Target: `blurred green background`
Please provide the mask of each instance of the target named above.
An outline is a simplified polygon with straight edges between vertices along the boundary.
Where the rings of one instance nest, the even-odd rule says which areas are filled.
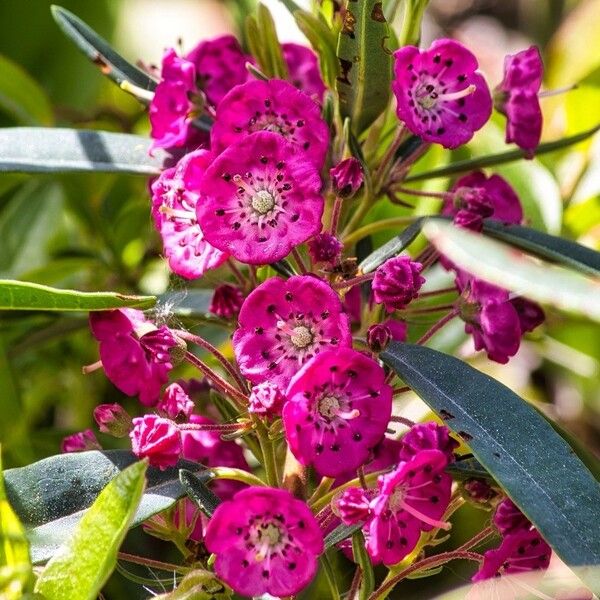
[[[170,290],[184,293],[189,284],[170,279],[150,219],[146,179],[131,176],[73,174],[36,176],[0,175],[0,278],[14,278],[66,288],[152,293]],[[138,404],[123,397],[100,372],[84,376],[80,366],[97,361],[97,348],[88,331],[86,315],[0,313],[0,438],[5,468],[27,464],[59,451],[60,440],[67,434],[93,426],[92,407],[105,402],[123,402],[135,414]],[[578,90],[544,101],[545,139],[556,139],[600,124],[600,0],[432,0],[424,26],[424,42],[445,34],[457,37],[477,54],[491,86],[500,79],[503,55],[536,42],[542,47],[546,65],[546,88],[580,83]],[[53,22],[47,0],[1,0],[0,5],[0,126],[67,126],[147,134],[148,124],[143,107],[107,80],[77,50]],[[600,326],[550,311],[544,333],[529,339],[508,367],[497,367],[478,356],[471,362],[497,377],[561,422],[596,454],[599,447],[600,415]],[[249,4],[203,0],[66,0],[61,4],[74,12],[110,41],[132,62],[157,63],[165,45],[177,45],[179,36],[188,49],[201,38],[236,29],[236,18],[227,11]],[[518,189],[531,224],[600,249],[600,136],[559,154],[502,167],[499,171]],[[491,122],[462,153],[490,153],[504,150],[500,121]],[[301,39],[279,2],[271,0],[282,41]],[[131,588],[126,592],[121,579],[112,581],[106,597],[135,597]],[[445,342],[467,355],[459,323]],[[449,153],[436,150],[428,153],[423,169],[448,161]],[[402,209],[382,202],[368,218],[385,218]],[[475,525],[471,514],[458,515],[463,521],[460,539]],[[419,597],[419,582],[403,586],[403,597]],[[439,584],[462,583],[466,576],[457,570]],[[105,447],[115,447],[114,439],[97,435]],[[427,184],[433,189],[448,182],[438,181]],[[149,595],[136,586],[141,598]]]

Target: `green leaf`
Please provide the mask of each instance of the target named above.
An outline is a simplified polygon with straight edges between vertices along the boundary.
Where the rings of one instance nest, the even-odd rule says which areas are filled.
[[[226,600],[231,598],[231,591],[210,572],[202,569],[197,569],[187,574],[182,580],[173,592],[163,594],[153,597],[153,600]]]
[[[388,104],[390,95],[392,70],[392,56],[386,46],[390,35],[389,28],[383,13],[381,0],[364,0],[357,2],[346,0],[345,5],[346,10],[342,29],[338,38],[337,54],[339,61],[339,74],[336,81],[336,88],[339,94],[340,108],[343,117],[350,117],[353,130],[357,135],[366,129],[381,114]]]
[[[136,511],[144,490],[147,462],[143,461],[132,465],[116,476],[103,490],[82,518],[69,538],[48,563],[36,582],[35,591],[44,595],[47,600],[94,600],[116,566],[117,553]]]
[[[521,252],[507,245],[436,219],[426,223],[423,228],[424,233],[439,251],[464,270],[486,281],[541,303],[550,305],[600,321],[600,279],[587,277],[562,267],[540,262]]]
[[[208,488],[203,480],[190,471],[183,469],[179,473],[179,479],[187,494],[209,518],[210,518],[220,503],[220,499]]]
[[[24,467],[6,471],[5,476],[7,496],[26,528],[31,545],[32,561],[36,564],[47,561],[65,541],[77,525],[85,511],[94,501],[102,489],[125,468],[138,460],[129,450],[112,450],[64,454],[50,457]],[[184,467],[191,471],[201,469],[200,465],[182,460],[178,467],[170,468],[163,471],[150,467],[147,472],[147,487],[131,526],[136,526],[152,516],[168,508],[186,493],[179,481],[177,469]]]
[[[262,72],[270,78],[288,79],[287,65],[284,60],[281,47],[278,40],[274,22],[270,12],[266,6],[259,2],[256,17],[249,16],[247,22],[247,37],[251,52],[256,58]]]
[[[143,309],[153,307],[157,299],[152,296],[139,296],[127,295],[110,292],[83,292],[72,290],[64,290],[27,282],[12,280],[0,280],[0,310],[73,311],[86,311],[107,310],[127,307]]]
[[[359,600],[366,600],[373,591],[375,582],[372,562],[366,550],[364,535],[360,529],[352,534],[352,549],[354,559],[360,567],[362,576],[359,595]]]
[[[29,546],[24,529],[7,499],[3,481],[1,456],[0,459],[0,597],[6,600],[18,600],[31,586],[33,573],[29,556]]]
[[[19,389],[13,368],[8,356],[6,343],[3,334],[0,334],[0,390],[2,390],[0,400],[0,410],[3,415],[20,415],[22,410]],[[0,439],[7,443],[14,432],[19,430],[12,421],[12,419],[5,418],[0,420]]]
[[[66,9],[54,4],[51,8],[52,16],[64,34],[72,40],[75,44],[101,71],[105,75],[122,88],[123,81],[129,83],[145,91],[152,92],[156,88],[157,82],[149,75],[123,58],[111,47],[109,43],[75,15]]]
[[[14,118],[19,124],[28,125],[52,125],[54,118],[52,109],[49,99],[44,91],[21,66],[4,56],[0,55],[0,108]]]
[[[423,346],[393,342],[380,356],[446,423],[466,441],[477,459],[493,476],[536,527],[562,560],[570,566],[600,565],[600,486],[573,451],[539,413],[507,387],[458,359]],[[590,570],[588,579],[596,590],[600,582]]]
[[[93,171],[98,172],[120,172],[146,176],[159,174],[168,155],[160,150],[156,150],[153,157],[148,154],[151,140],[141,136],[90,130],[81,130],[61,128],[36,128],[17,127],[0,129],[0,172],[24,172],[28,173]]]
[[[362,527],[362,523],[357,523],[359,524],[347,525],[342,524],[338,526],[325,537],[324,542],[326,550],[346,539],[353,535],[357,531]]]
[[[408,176],[403,180],[407,182],[414,181],[420,181],[460,174],[475,170],[507,163],[519,160],[525,158],[524,152],[520,149],[516,149],[497,154],[458,161],[444,167]],[[536,156],[542,155],[569,147],[587,139],[600,130],[600,125],[596,125],[595,127],[577,134],[554,141],[545,143],[539,145],[536,151]]]

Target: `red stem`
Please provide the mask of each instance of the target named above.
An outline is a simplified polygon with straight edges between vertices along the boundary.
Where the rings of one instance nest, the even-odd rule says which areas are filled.
[[[407,426],[409,428],[414,426],[415,424],[416,423],[411,420],[400,416],[392,416],[390,420],[391,422],[395,422],[400,423]]]
[[[246,429],[249,427],[243,423],[207,424],[184,423],[184,424],[177,424],[178,429],[182,430],[199,431],[207,431],[230,432]]]
[[[340,197],[336,196],[333,207],[331,215],[330,228],[329,227],[330,234],[334,236],[337,234],[337,230],[339,225],[339,220],[343,201]]]
[[[424,334],[416,343],[420,345],[424,344],[427,341],[439,330],[446,324],[458,315],[458,309],[455,308],[443,317]]]
[[[334,289],[343,289],[353,287],[355,286],[371,280],[375,277],[375,273],[368,273],[370,274],[361,275],[351,279],[331,284]]]
[[[411,391],[411,388],[407,386],[403,386],[403,387],[394,388],[393,391],[393,396],[399,395],[407,392]]]
[[[456,292],[457,290],[456,286],[452,286],[450,287],[444,288],[432,291],[426,292],[420,292],[418,296],[419,299],[422,298],[440,295],[452,292]]]
[[[292,250],[292,254],[302,274],[304,274],[308,273],[308,270],[300,254],[297,249],[298,248],[293,248]]]

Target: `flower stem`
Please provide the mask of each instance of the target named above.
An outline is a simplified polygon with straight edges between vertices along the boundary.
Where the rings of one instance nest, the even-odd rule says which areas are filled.
[[[327,551],[325,551],[320,559],[321,565],[327,581],[330,590],[330,594],[329,598],[332,600],[340,600],[341,598],[337,584],[334,571],[331,564]]]
[[[200,337],[183,330],[175,330],[174,333],[179,337],[187,341],[189,341],[201,347],[214,355],[215,357],[223,367],[234,380],[242,393],[247,393],[247,384],[237,369],[225,357],[219,350],[207,341]]]
[[[360,275],[351,279],[338,282],[332,284],[332,288],[337,290],[349,288],[353,287],[371,280],[375,277],[375,272],[363,275]]]
[[[200,431],[211,431],[227,433],[245,430],[249,428],[248,422],[244,423],[218,423],[212,424],[210,423],[206,424],[188,423],[178,424],[177,426],[179,430]]]
[[[437,305],[437,306],[422,308],[410,308],[404,311],[410,316],[412,314],[425,314],[443,311],[454,309],[455,305],[453,303],[451,304]]]
[[[380,220],[366,225],[355,230],[346,236],[343,241],[344,245],[349,246],[359,241],[366,236],[377,232],[382,231],[398,226],[407,225],[415,221],[419,217],[415,216],[404,216]]]
[[[308,503],[311,504],[315,502],[330,490],[334,480],[333,478],[323,477],[314,491],[311,497],[309,498]]]
[[[444,199],[448,198],[448,192],[436,192],[420,190],[406,188],[396,185],[392,188],[394,192],[420,197],[428,197]]]
[[[338,195],[335,198],[331,215],[331,218],[329,230],[330,234],[334,236],[336,235],[339,224],[340,215],[343,201]]]
[[[235,264],[233,260],[230,257],[227,261],[227,265],[231,271],[237,281],[241,287],[245,289],[247,287],[248,281],[241,272]]]
[[[173,571],[184,574],[188,572],[189,568],[173,564],[137,556],[122,552],[118,552],[117,558],[124,561],[165,571]]]
[[[273,441],[268,438],[268,432],[260,420],[255,418],[256,432],[263,457],[263,466],[265,470],[265,477],[268,485],[275,488],[279,487],[280,482],[278,480],[277,473],[276,460]]]
[[[445,325],[454,318],[458,315],[458,309],[455,308],[443,317],[434,325],[416,342],[419,346],[426,342]]]
[[[294,258],[301,273],[304,274],[308,273],[308,269],[305,264],[299,252],[295,246],[292,250],[292,254]]]
[[[472,538],[459,547],[456,551],[465,551],[469,550],[478,545],[489,537],[495,534],[496,530],[490,526],[481,531]]]
[[[415,422],[409,419],[399,416],[393,415],[390,419],[391,422],[399,423],[404,425],[410,428],[414,426]],[[410,390],[410,388],[406,388],[404,389]]]
[[[228,467],[215,467],[209,469],[213,479],[224,479],[237,481],[245,483],[251,486],[258,486],[263,487],[267,485],[261,479],[249,472],[240,469]]]
[[[426,292],[419,292],[418,299],[435,296],[449,293],[458,291],[457,290],[456,286],[452,286],[440,289]]]

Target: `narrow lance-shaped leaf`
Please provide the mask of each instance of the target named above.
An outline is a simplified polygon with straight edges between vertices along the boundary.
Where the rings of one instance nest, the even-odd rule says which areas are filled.
[[[383,112],[389,101],[391,85],[392,57],[387,47],[389,31],[380,0],[362,0],[358,2],[346,0],[344,22],[338,38],[337,54],[339,61],[339,72],[336,82],[342,116],[351,118],[353,130],[357,134],[363,131]]]
[[[66,9],[59,6],[53,5],[51,9],[53,17],[60,28],[91,61],[100,68],[101,72],[127,91],[132,91],[122,84],[129,83],[147,92],[153,92],[157,84],[156,80],[146,73],[126,60],[112,48],[108,42],[78,17]],[[144,99],[143,95],[140,99]]]
[[[167,153],[159,149],[150,156],[149,151],[151,140],[141,136],[90,130],[81,130],[61,128],[15,128],[0,128],[0,173],[11,172],[37,173],[42,172],[86,172],[127,173],[146,176],[159,174],[168,157]]]
[[[179,479],[187,494],[207,516],[211,517],[221,500],[208,488],[203,480],[188,470],[182,469],[179,473]]]
[[[127,295],[109,292],[83,292],[72,290],[64,290],[27,282],[12,280],[0,280],[0,310],[72,311],[86,311],[107,310],[127,307],[143,309],[153,307],[157,299],[152,296],[139,296]]]
[[[78,524],[67,541],[62,545],[43,570],[36,583],[35,590],[49,600],[91,600],[95,599],[116,565],[118,551],[136,511],[144,490],[147,462],[139,462],[130,466],[114,478],[100,494]]]
[[[115,477],[127,467],[138,460],[130,451],[122,450],[93,451],[53,456],[27,466],[6,471],[5,475],[7,496],[26,529],[31,546],[32,561],[36,564],[47,561],[67,538],[103,488]],[[182,460],[178,466],[162,471],[151,466],[147,472],[147,486],[131,526],[138,525],[150,517],[168,508],[186,493],[179,481],[178,469],[184,467],[191,471],[202,469],[200,465]]]
[[[507,387],[456,358],[423,346],[393,342],[381,355],[382,360],[442,418],[448,426],[467,442],[478,461],[485,467],[536,527],[562,560],[570,566],[600,565],[600,485],[566,443],[537,411]],[[582,573],[594,590],[599,588],[598,574],[584,569]]]
[[[541,264],[529,256],[507,245],[461,228],[437,220],[430,221],[423,227],[423,231],[439,251],[464,270],[484,280],[541,303],[550,305],[600,321],[600,279],[588,277],[561,267],[545,263]]]

